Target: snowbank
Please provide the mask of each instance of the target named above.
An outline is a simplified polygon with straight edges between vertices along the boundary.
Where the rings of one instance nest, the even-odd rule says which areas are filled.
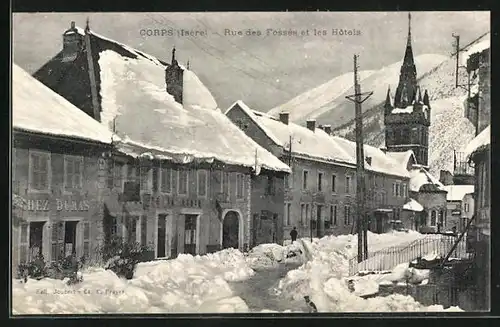
[[[311,243],[303,239],[305,250],[312,252],[312,259],[297,269],[290,271],[280,282],[278,287],[282,297],[299,301],[303,296],[309,295],[318,308],[318,312],[361,312],[366,311],[370,312],[405,311],[443,311],[443,306],[425,307],[409,296],[397,295],[364,299],[359,296],[376,293],[380,281],[384,279],[388,282],[410,279],[416,282],[425,280],[428,276],[428,272],[408,269],[408,265],[399,267],[386,276],[381,275],[377,277],[367,277],[356,285],[353,294],[349,290],[345,279],[348,275],[349,265],[349,259],[355,255],[357,250],[357,237],[353,235],[343,235],[339,236],[328,236]],[[384,234],[378,234],[368,233],[368,240],[371,250],[376,251],[386,247],[406,244],[424,236],[416,232],[395,232]]]
[[[62,280],[44,279],[39,281],[31,279],[26,283],[22,283],[18,280],[13,280],[13,314],[21,314],[122,313],[214,312],[248,312],[248,308],[242,299],[234,296],[227,282],[247,279],[255,273],[247,266],[243,254],[236,250],[230,249],[203,256],[180,255],[177,259],[166,261],[155,261],[139,264],[132,280],[119,279],[112,271],[96,268],[92,268],[83,272],[83,282],[73,286],[66,286]]]
[[[279,264],[294,262],[302,262],[306,261],[304,254],[304,249],[301,242],[297,242],[283,246],[276,244],[262,244],[255,247],[250,250],[246,258],[247,265],[253,269],[259,269],[272,267]]]

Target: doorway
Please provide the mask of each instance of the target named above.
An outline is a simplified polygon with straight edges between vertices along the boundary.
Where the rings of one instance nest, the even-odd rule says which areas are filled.
[[[322,237],[322,227],[321,229],[322,223],[322,209],[323,207],[321,205],[317,205],[316,218],[316,222],[315,226],[316,230],[316,235],[319,239],[320,238]]]
[[[67,221],[65,222],[64,231],[64,250],[65,257],[76,254],[76,233],[78,221]]]
[[[381,234],[383,231],[384,214],[383,214],[379,212],[376,212],[374,213],[375,217],[375,233]]]
[[[197,223],[198,215],[186,214],[185,217],[185,222],[184,245],[184,252],[192,255],[196,255],[197,249]]]
[[[234,211],[229,211],[225,216],[223,221],[222,244],[222,249],[230,248],[239,249],[239,218],[238,214]]]
[[[30,230],[29,233],[29,240],[30,258],[33,258],[42,255],[43,251],[43,229],[45,222],[31,222],[29,225]]]
[[[159,214],[158,217],[158,222],[157,233],[158,237],[157,242],[157,257],[160,258],[166,257],[166,221],[167,215],[165,214]]]

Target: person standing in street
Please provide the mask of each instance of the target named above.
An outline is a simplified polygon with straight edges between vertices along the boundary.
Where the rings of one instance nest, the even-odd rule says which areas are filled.
[[[295,226],[294,226],[292,231],[290,233],[292,243],[296,241],[297,239],[298,233]]]

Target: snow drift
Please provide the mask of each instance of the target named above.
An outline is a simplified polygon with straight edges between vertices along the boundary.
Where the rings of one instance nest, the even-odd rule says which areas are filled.
[[[214,312],[248,312],[248,307],[241,298],[234,296],[227,282],[247,279],[255,273],[246,264],[243,254],[236,250],[230,249],[202,256],[180,255],[177,259],[166,261],[154,261],[139,264],[132,280],[119,279],[112,271],[96,268],[92,268],[83,272],[83,282],[72,286],[65,285],[64,281],[51,279],[34,280],[30,278],[26,284],[18,280],[13,280],[13,314],[72,314],[95,313],[175,313],[189,312],[193,313]]]
[[[346,278],[348,274],[349,258],[353,257],[357,250],[357,237],[353,235],[343,235],[339,236],[327,236],[312,243],[302,240],[306,247],[312,254],[312,259],[297,269],[288,272],[287,276],[280,281],[279,288],[281,295],[285,298],[297,300],[308,294],[318,308],[318,312],[374,312],[403,311],[440,311],[444,310],[442,306],[433,306],[427,307],[422,305],[409,296],[395,295],[365,299],[361,298],[362,293],[366,293],[370,285],[379,288],[369,281],[359,284],[358,290],[352,293],[348,290]],[[389,246],[402,245],[424,236],[415,232],[406,233],[402,232],[395,232],[381,235],[368,233],[368,242],[372,250],[376,251]],[[399,267],[387,279],[394,280],[399,280],[408,276],[408,269],[404,267]],[[424,280],[426,276],[425,272],[410,272],[418,279]],[[460,310],[457,308],[450,308],[449,311]]]

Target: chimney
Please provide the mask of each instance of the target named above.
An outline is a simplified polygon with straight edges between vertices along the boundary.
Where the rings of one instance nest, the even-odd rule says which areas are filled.
[[[365,156],[365,160],[368,165],[371,165],[372,163],[372,157],[367,156],[366,158]]]
[[[71,26],[70,24],[71,27],[69,28],[73,29],[71,30],[76,29],[75,21],[71,21]]]
[[[316,121],[314,119],[310,119],[306,121],[306,125],[308,129],[314,132],[315,131],[315,127]]]
[[[289,123],[289,113],[287,112],[281,112],[279,115],[279,119],[283,124],[288,125]]]
[[[332,132],[331,125],[325,125],[324,124],[323,129],[325,132],[326,133],[329,135],[331,135]]]

